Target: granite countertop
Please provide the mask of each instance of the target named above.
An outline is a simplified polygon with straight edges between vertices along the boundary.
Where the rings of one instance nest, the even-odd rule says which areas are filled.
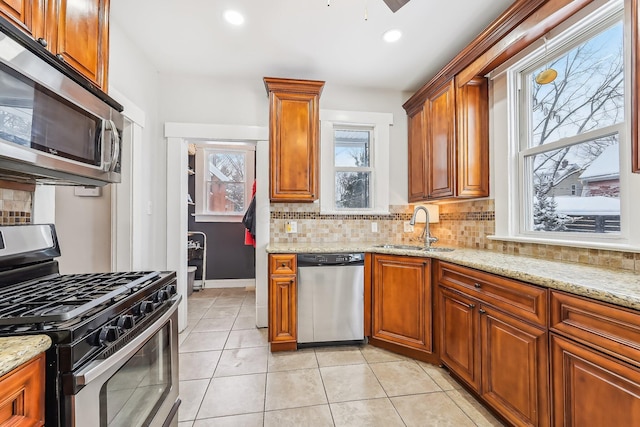
[[[46,335],[30,335],[28,336],[0,337],[0,377],[47,350],[51,345],[51,338]]]
[[[451,252],[434,252],[426,253],[422,251],[375,247],[381,243],[371,242],[360,243],[320,243],[270,244],[267,248],[268,253],[311,253],[334,252],[367,252],[398,255],[428,257],[450,262],[553,289],[560,290],[633,309],[640,310],[640,275],[631,271],[602,268],[580,264],[534,258],[516,255],[511,255],[485,250],[477,250],[465,248],[457,248]]]

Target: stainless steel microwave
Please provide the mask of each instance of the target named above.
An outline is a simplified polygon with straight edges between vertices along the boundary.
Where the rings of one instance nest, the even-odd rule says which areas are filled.
[[[120,182],[121,141],[120,136],[123,125],[123,118],[120,112],[53,66],[17,40],[4,32],[0,32],[0,179],[51,184],[102,186],[106,184]]]

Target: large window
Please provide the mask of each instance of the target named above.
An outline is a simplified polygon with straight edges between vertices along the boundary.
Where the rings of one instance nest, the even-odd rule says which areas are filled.
[[[196,218],[200,221],[240,221],[246,210],[251,199],[251,187],[254,179],[255,151],[255,146],[248,144],[210,143],[196,146]]]
[[[322,213],[333,214],[388,214],[389,144],[389,127],[392,122],[392,115],[385,113],[370,113],[328,110],[321,110],[321,191],[320,204]]]
[[[595,247],[622,247],[637,244],[638,236],[629,214],[635,204],[631,189],[639,180],[630,173],[629,162],[630,147],[629,140],[628,103],[629,95],[625,93],[629,53],[624,42],[625,36],[623,1],[613,0],[587,11],[576,23],[552,31],[548,38],[513,63],[492,73],[493,87],[492,122],[494,129],[496,236],[502,238]]]

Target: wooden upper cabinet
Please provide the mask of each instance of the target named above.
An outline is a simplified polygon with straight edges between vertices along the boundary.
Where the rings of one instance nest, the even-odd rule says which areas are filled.
[[[265,85],[269,94],[270,108],[270,199],[274,202],[312,202],[319,197],[319,98],[324,85],[323,81],[316,81],[270,78],[264,78]]]
[[[424,104],[422,104],[419,109],[408,114],[408,130],[409,134],[408,143],[408,168],[409,174],[408,178],[409,194],[409,202],[423,201],[426,196],[426,181],[425,170],[426,148],[425,117]]]
[[[416,110],[408,110],[409,182],[409,202],[441,199],[487,197],[489,193],[489,150],[488,83],[485,77],[476,77],[467,82],[460,82],[457,78],[449,80],[442,86],[428,94],[424,104],[410,104]]]
[[[458,180],[457,197],[489,197],[489,116],[488,83],[487,79],[483,77],[476,77],[461,85],[456,84],[457,134],[458,160]]]
[[[44,27],[44,0],[0,0],[0,15],[9,21],[36,40],[43,37],[45,32]]]
[[[60,0],[49,0],[49,5],[47,13],[46,30],[51,52],[81,73],[100,88],[105,90],[107,85],[109,24],[109,0],[84,0],[80,1]]]
[[[428,98],[425,105],[427,117],[425,125],[427,134],[426,148],[427,199],[447,198],[455,196],[456,188],[456,163],[455,159],[456,151],[455,143],[456,133],[455,127],[456,123],[455,116],[455,90],[454,81],[451,80]]]

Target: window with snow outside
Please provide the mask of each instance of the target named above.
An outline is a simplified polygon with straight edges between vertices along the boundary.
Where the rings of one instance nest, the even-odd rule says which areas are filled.
[[[621,217],[620,202],[622,196],[620,189],[620,139],[624,133],[624,70],[623,25],[621,18],[583,37],[580,41],[532,63],[519,74],[519,117],[520,141],[519,162],[522,211],[521,228],[524,232],[601,233],[619,234]],[[535,79],[546,69],[554,69],[558,76],[550,83],[540,84]]]
[[[367,209],[371,208],[372,180],[372,129],[358,128],[334,128],[334,163],[335,185],[335,207],[339,210]]]

